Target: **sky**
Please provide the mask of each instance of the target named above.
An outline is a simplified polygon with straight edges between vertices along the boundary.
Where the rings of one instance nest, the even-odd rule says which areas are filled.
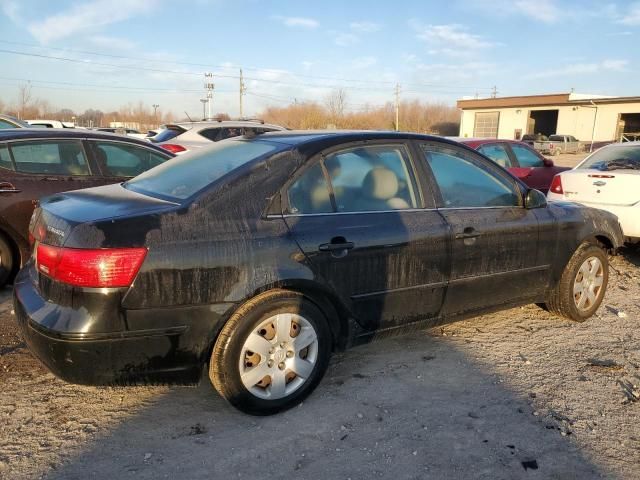
[[[341,87],[346,93],[347,109],[354,111],[393,102],[397,83],[401,99],[452,104],[461,97],[490,96],[495,86],[498,96],[575,92],[608,95],[640,95],[637,81],[640,53],[636,46],[640,29],[640,1],[511,0],[379,1],[366,0],[303,2],[296,0],[55,0],[0,0],[0,99],[6,104],[16,103],[19,86],[30,81],[33,96],[48,100],[54,108],[114,110],[130,102],[160,105],[160,110],[201,116],[206,71],[214,74],[213,111],[239,116],[239,68],[245,76],[244,116],[256,115],[267,106],[285,106],[293,102],[324,101],[331,92]]]

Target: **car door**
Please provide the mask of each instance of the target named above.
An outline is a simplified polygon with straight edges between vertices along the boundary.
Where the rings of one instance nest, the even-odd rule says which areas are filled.
[[[79,139],[56,139],[49,139],[7,142],[3,147],[5,160],[2,164],[7,172],[3,172],[3,182],[0,188],[0,214],[8,226],[23,238],[27,236],[29,221],[34,208],[34,202],[42,197],[64,191],[79,189],[96,185],[97,180],[92,176],[83,142]]]
[[[424,178],[421,168],[417,168],[408,147],[403,141],[357,143],[324,152],[309,161],[284,190],[284,218],[292,234],[318,278],[339,296],[360,324],[367,329],[389,328],[420,320],[436,317],[440,312],[450,268],[448,225],[435,209],[432,196],[423,190]]]
[[[90,149],[96,164],[100,169],[102,176],[100,180],[102,184],[117,183],[140,174],[149,169],[159,165],[171,157],[151,149],[128,142],[121,142],[113,140],[95,140],[89,140]]]
[[[452,236],[452,267],[450,280],[443,308],[443,315],[455,315],[526,299],[534,299],[540,296],[547,284],[549,266],[544,257],[538,255],[539,218],[534,210],[525,209],[523,205],[523,192],[513,178],[481,157],[455,146],[432,142],[423,142],[419,146],[426,164],[432,172],[432,179],[439,194],[437,201],[439,211],[450,225]]]

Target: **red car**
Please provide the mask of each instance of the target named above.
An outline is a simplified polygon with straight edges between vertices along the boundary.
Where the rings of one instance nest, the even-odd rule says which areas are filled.
[[[459,138],[458,141],[478,151],[506,169],[524,182],[530,187],[541,191],[546,194],[555,175],[571,168],[555,166],[553,161],[544,157],[525,143],[513,140],[491,139],[471,139]]]

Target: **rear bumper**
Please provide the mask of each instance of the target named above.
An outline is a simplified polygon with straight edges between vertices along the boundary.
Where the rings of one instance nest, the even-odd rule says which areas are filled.
[[[70,307],[65,307],[46,301],[40,294],[28,267],[19,272],[14,285],[14,308],[18,326],[29,349],[53,374],[68,382],[89,385],[99,385],[145,383],[195,383],[199,381],[202,368],[217,330],[211,319],[199,317],[193,309],[165,309],[160,316],[157,311],[136,311],[134,317],[158,318],[162,326],[137,330],[124,329],[120,331],[100,332],[65,331],[57,326],[65,324],[59,320],[73,314],[76,320],[78,311],[69,312]],[[172,318],[173,325],[166,324],[161,318]],[[86,318],[88,326],[93,318],[88,312]],[[53,329],[44,325],[57,325]],[[208,307],[209,317],[212,310]]]
[[[617,217],[625,238],[629,238],[636,239],[640,238],[640,205],[623,206],[611,205],[604,205],[595,203],[579,202],[574,202],[585,206],[609,212],[613,214]],[[550,192],[546,195],[549,200],[560,201],[575,201],[565,198],[563,195]]]

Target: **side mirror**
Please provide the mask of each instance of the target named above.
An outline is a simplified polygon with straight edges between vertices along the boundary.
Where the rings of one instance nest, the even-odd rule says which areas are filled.
[[[547,206],[547,201],[546,197],[543,193],[538,190],[534,189],[529,189],[526,194],[524,204],[526,209],[531,209],[542,208]]]
[[[543,161],[544,166],[547,167],[553,167],[554,165],[554,164],[553,160],[546,158],[544,158]]]

